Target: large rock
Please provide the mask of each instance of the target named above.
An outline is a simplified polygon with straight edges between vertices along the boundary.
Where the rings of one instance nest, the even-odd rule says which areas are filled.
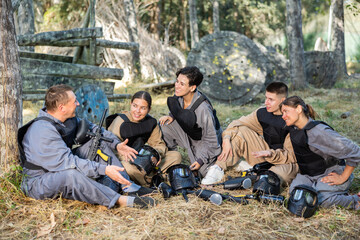
[[[187,59],[187,66],[193,65],[199,67],[204,75],[204,80],[199,89],[209,97],[220,102],[227,103],[238,104],[242,105],[252,100],[264,87],[265,82],[270,82],[274,80],[277,73],[286,72],[286,59],[281,68],[277,67],[277,60],[272,56],[278,56],[277,53],[272,54],[263,46],[255,43],[244,35],[235,32],[225,31],[221,31],[216,33],[203,37],[198,43],[190,52]]]

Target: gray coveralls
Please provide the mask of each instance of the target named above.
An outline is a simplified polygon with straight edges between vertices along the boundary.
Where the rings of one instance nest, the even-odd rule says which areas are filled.
[[[119,198],[120,194],[94,180],[105,175],[106,162],[102,160],[98,162],[86,159],[87,154],[91,141],[88,142],[72,152],[63,140],[60,134],[55,127],[50,122],[43,120],[38,120],[31,125],[24,136],[23,142],[23,146],[27,161],[48,170],[49,171],[28,169],[24,167],[23,172],[24,175],[21,187],[24,193],[33,198],[38,199],[55,198],[60,195],[65,198],[82,201],[93,204],[98,204],[106,206],[110,208],[114,206]],[[117,137],[110,132],[104,130],[103,135],[109,138],[114,139],[113,143],[102,142],[100,147],[103,152],[111,156],[113,165],[122,166],[120,162],[112,151],[120,141]],[[38,117],[45,116],[50,118],[57,122],[62,123],[47,113],[43,108],[39,113]],[[129,180],[127,172],[120,172],[123,177]],[[131,187],[137,189],[141,187],[133,183]],[[93,131],[98,127],[92,124]]]
[[[214,164],[218,155],[221,153],[221,140],[222,128],[216,131],[215,126],[215,120],[213,115],[213,111],[211,105],[207,101],[203,101],[195,110],[197,124],[202,130],[202,136],[201,140],[194,140],[189,137],[180,126],[176,120],[169,124],[161,126],[161,129],[163,133],[163,137],[169,149],[174,149],[178,145],[186,149],[192,165],[196,161],[201,165],[199,172],[203,177],[207,174],[208,168]],[[201,96],[199,92],[196,91],[191,103],[186,109],[190,109],[196,100]],[[185,105],[182,97],[179,98],[181,108]]]
[[[324,124],[319,124],[309,130],[307,130],[308,144],[311,151],[319,155],[325,159],[333,158],[346,160],[347,165],[355,167],[360,163],[360,148],[350,140],[344,137]],[[327,183],[319,181],[330,173],[333,172],[340,174],[344,171],[344,166],[336,165],[331,167],[330,167],[322,174],[315,176],[304,175],[299,173],[297,175],[290,186],[290,193],[297,185],[304,184],[312,187],[318,191],[319,204],[323,207],[340,206],[347,208],[354,209],[359,200],[358,195],[348,195],[348,190],[354,177],[352,173],[346,182],[340,185],[330,185]],[[308,120],[312,122],[312,119]]]

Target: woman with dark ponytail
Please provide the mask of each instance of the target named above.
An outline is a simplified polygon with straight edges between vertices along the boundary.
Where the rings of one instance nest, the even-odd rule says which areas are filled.
[[[297,186],[302,185],[306,185],[315,189],[318,193],[319,204],[323,207],[338,206],[342,206],[346,208],[360,210],[359,202],[360,194],[356,195],[348,195],[348,190],[354,177],[352,173],[355,168],[360,162],[360,147],[350,140],[342,136],[324,122],[314,120],[317,115],[312,107],[304,102],[299,96],[293,96],[284,100],[281,105],[282,117],[286,123],[290,128],[290,136],[298,165],[300,170],[290,187],[290,193]]]

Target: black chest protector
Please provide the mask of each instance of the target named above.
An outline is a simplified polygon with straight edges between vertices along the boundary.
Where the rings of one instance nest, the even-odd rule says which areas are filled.
[[[25,167],[29,169],[36,170],[42,169],[46,171],[48,170],[46,170],[41,167],[28,162],[26,160],[25,154],[22,143],[24,137],[29,127],[36,121],[40,120],[44,120],[50,122],[57,130],[68,147],[71,149],[75,138],[79,121],[80,120],[76,117],[75,117],[68,119],[63,123],[66,126],[64,127],[59,124],[52,119],[48,117],[42,116],[44,117],[39,117],[34,119],[25,125],[21,127],[18,131],[18,139],[17,137],[19,151],[20,153],[20,163],[22,167]]]
[[[296,129],[293,127],[291,127],[290,132],[290,136],[292,144],[300,171],[300,173],[304,175],[315,176],[319,175],[324,173],[326,169],[339,163],[338,159],[326,160],[319,155],[311,151],[308,144],[308,140],[307,131],[311,129],[317,125],[321,123],[326,125],[333,129],[329,125],[324,122],[318,121],[311,121],[302,129]]]
[[[289,132],[288,128],[287,128],[284,120],[283,120],[281,115],[275,115],[267,111],[266,108],[262,108],[257,111],[257,117],[263,129],[263,133],[265,141],[266,141],[271,149],[276,149],[283,148],[283,144],[287,135]]]
[[[129,141],[127,145],[139,151],[143,145],[147,142],[151,135],[157,124],[157,120],[149,115],[145,115],[147,116],[140,122],[136,123],[130,121],[128,117],[124,114],[114,114],[106,117],[106,128],[108,128],[116,117],[119,116],[125,121],[120,125],[119,133],[122,139],[128,139]]]
[[[197,119],[195,111],[201,103],[205,100],[212,106],[210,101],[205,95],[201,93],[201,95],[194,103],[190,109],[183,109],[180,104],[178,100],[179,97],[174,96],[172,97],[168,97],[167,102],[168,107],[171,113],[180,126],[188,136],[194,140],[201,140],[202,136],[202,128],[197,125]],[[218,119],[216,115],[216,111],[217,110],[213,109],[213,115],[215,119],[215,129],[217,130],[221,127]]]

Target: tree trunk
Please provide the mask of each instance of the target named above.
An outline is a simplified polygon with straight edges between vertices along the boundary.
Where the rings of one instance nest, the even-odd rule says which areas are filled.
[[[126,18],[126,21],[129,34],[129,38],[131,42],[135,42],[139,43],[138,33],[137,26],[137,22],[135,8],[133,0],[123,0]],[[133,71],[135,75],[135,81],[140,80],[141,74],[140,56],[140,52],[138,48],[137,50],[133,51],[132,50],[133,56]]]
[[[22,0],[18,9],[17,20],[18,18],[19,31],[18,35],[33,34],[35,33],[34,17],[33,0]],[[20,47],[20,50],[25,51],[29,51],[34,52],[34,47],[32,46],[29,46],[25,47]]]
[[[196,0],[189,0],[189,19],[190,25],[191,43],[191,48],[194,48],[196,43],[199,42],[198,24],[197,19]]]
[[[288,47],[290,63],[290,75],[291,81],[293,85],[292,88],[295,89],[302,89],[306,87],[305,67],[303,40],[302,27],[301,4],[301,0],[286,0],[287,17],[286,24],[286,28],[288,40]]]
[[[188,44],[188,39],[187,22],[187,0],[183,1],[182,15],[181,19],[182,19],[181,23],[182,25],[183,41],[184,39],[185,47],[184,45],[185,50],[187,50],[189,49]]]
[[[347,71],[345,57],[345,44],[344,33],[345,29],[344,28],[344,10],[343,6],[344,2],[343,0],[331,0],[331,4],[333,8],[333,13],[331,27],[331,50],[334,51],[334,59],[336,63],[338,70],[337,81],[347,76]]]
[[[1,81],[0,88],[0,131],[1,135],[0,140],[0,175],[2,175],[2,171],[8,171],[10,166],[18,162],[19,157],[17,145],[17,135],[18,127],[22,122],[22,89],[19,58],[17,46],[16,44],[14,20],[13,16],[11,0],[0,0],[0,77]]]
[[[217,0],[213,0],[213,24],[214,32],[218,32],[220,31],[219,14],[219,1]]]

